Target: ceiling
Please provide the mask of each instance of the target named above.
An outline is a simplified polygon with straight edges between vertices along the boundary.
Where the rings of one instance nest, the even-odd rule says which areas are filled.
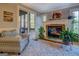
[[[45,13],[50,12],[54,10],[61,9],[69,7],[76,5],[79,5],[76,3],[24,3],[22,4],[32,9],[41,13]]]

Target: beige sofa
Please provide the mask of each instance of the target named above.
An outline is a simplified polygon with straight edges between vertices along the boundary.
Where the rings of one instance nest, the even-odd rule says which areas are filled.
[[[17,34],[18,35],[13,35],[13,37],[10,33],[10,35],[4,35],[4,33],[2,37],[0,37],[0,52],[5,52],[12,53],[16,53],[20,54],[25,48],[29,41],[28,42],[28,38],[27,34],[23,34],[22,36]],[[6,30],[5,32],[7,32]],[[10,31],[9,30],[9,32],[10,32]]]

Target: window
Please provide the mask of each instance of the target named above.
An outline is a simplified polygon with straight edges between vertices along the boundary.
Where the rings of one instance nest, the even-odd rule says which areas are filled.
[[[28,17],[26,13],[25,15],[25,27],[27,30],[28,26],[28,18],[26,17]]]
[[[46,15],[43,15],[43,21],[44,23],[47,19]]]
[[[21,23],[21,27],[24,28],[24,15],[21,15],[21,20],[20,18]]]
[[[27,28],[27,12],[20,10],[19,14],[20,12],[19,16],[20,14],[20,32],[23,33],[24,33]]]
[[[32,13],[30,13],[30,29],[34,29],[35,27],[35,15]]]
[[[74,15],[75,17],[73,20],[73,29],[74,33],[75,33],[79,34],[79,30],[78,32],[79,28],[79,11],[74,11],[73,13],[73,17]]]

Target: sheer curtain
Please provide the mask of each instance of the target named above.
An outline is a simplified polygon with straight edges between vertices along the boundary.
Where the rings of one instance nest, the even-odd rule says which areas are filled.
[[[70,13],[72,17],[73,16],[76,18],[72,19],[72,31],[75,33],[79,34],[79,8],[73,8],[75,9],[70,9]]]

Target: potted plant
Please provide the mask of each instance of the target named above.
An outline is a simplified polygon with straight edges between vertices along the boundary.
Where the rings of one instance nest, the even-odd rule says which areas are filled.
[[[43,27],[40,27],[39,30],[39,39],[44,39],[44,32],[45,32]]]
[[[72,42],[79,42],[79,39],[78,34],[74,33],[71,31],[70,32],[68,28],[67,30],[63,30],[61,33],[60,38],[64,40],[63,41],[64,45],[68,45],[72,43],[70,42],[74,43]]]

